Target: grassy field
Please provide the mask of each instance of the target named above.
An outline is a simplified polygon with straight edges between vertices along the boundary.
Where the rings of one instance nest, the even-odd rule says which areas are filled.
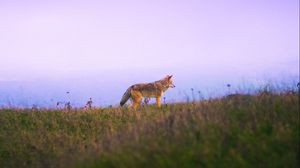
[[[299,142],[299,98],[296,92],[273,93],[269,92],[260,92],[254,95],[233,95],[222,98],[186,103],[165,104],[160,110],[152,105],[142,107],[136,112],[131,109],[117,107],[88,110],[74,109],[70,111],[45,109],[0,109],[0,168],[21,167],[73,167],[77,168],[100,167],[141,167],[145,168],[164,167],[180,168],[189,167],[277,167],[299,167],[300,163]]]

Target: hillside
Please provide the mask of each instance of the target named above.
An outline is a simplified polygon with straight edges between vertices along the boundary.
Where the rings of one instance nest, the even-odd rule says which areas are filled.
[[[49,109],[0,109],[0,167],[6,168],[17,167],[116,167],[181,167],[290,167],[299,167],[299,134],[299,98],[296,92],[273,93],[267,92],[260,92],[254,95],[245,95],[237,94],[221,98],[187,103],[164,104],[162,108],[158,109],[152,105],[143,106],[136,112],[131,109],[116,107],[91,109],[93,110],[74,109],[70,111]]]

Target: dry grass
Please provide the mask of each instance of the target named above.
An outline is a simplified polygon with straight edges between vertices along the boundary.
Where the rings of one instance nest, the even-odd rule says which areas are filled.
[[[0,167],[116,167],[255,167],[299,167],[299,98],[296,92],[273,93],[269,92],[260,92],[254,95],[232,95],[227,97],[191,103],[184,103],[168,104],[159,109],[151,105],[143,106],[136,112],[130,109],[116,107],[90,110],[85,111],[77,109],[69,111],[54,110],[0,109]]]

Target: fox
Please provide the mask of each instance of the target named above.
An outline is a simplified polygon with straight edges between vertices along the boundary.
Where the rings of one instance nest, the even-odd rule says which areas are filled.
[[[153,82],[149,83],[145,83],[135,84],[131,86],[126,90],[121,99],[120,104],[121,108],[131,97],[132,107],[136,110],[141,101],[143,97],[146,99],[148,99],[152,97],[155,97],[156,99],[156,103],[159,108],[161,107],[161,104],[160,99],[163,93],[169,88],[173,88],[176,86],[173,84],[172,77],[174,75],[168,75],[166,76],[160,80]]]

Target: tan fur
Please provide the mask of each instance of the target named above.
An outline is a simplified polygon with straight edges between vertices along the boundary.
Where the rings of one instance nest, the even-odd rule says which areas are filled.
[[[120,102],[121,107],[122,106],[126,103],[129,98],[131,98],[132,105],[135,110],[140,103],[142,99],[142,97],[148,98],[155,97],[157,106],[159,107],[161,106],[160,99],[164,91],[165,92],[168,88],[172,87],[171,88],[175,87],[171,79],[172,78],[172,74],[171,76],[167,75],[166,77],[160,80],[150,83],[148,83],[136,84],[129,87],[124,94]]]

